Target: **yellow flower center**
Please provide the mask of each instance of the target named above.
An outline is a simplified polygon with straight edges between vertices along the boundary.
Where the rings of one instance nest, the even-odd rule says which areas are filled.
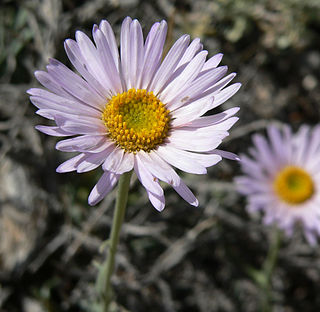
[[[136,152],[141,150],[149,152],[158,146],[163,143],[164,139],[168,137],[170,126],[170,111],[165,106],[154,94],[143,89],[131,89],[126,92],[113,96],[106,105],[102,115],[102,119],[107,129],[107,135],[119,146],[127,152]]]
[[[288,166],[279,172],[274,181],[273,186],[276,193],[282,200],[290,204],[298,204],[302,203],[311,198],[314,192],[314,183],[311,177],[307,172],[302,169],[298,167],[292,166]]]

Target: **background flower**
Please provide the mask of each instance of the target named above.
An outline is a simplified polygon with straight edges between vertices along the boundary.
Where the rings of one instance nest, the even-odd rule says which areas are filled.
[[[292,134],[290,129],[287,125],[282,131],[273,126],[267,128],[268,135],[267,139],[261,135],[254,135],[253,139],[254,145],[249,151],[250,157],[241,155],[241,165],[244,175],[235,179],[239,192],[247,196],[247,207],[250,213],[261,209],[264,213],[264,223],[269,224],[274,222],[290,236],[293,232],[294,226],[298,223],[302,225],[306,238],[310,244],[316,244],[316,236],[320,236],[320,195],[319,191],[320,179],[319,171],[320,165],[320,127],[318,126],[313,129],[307,126],[302,126],[297,134]]]

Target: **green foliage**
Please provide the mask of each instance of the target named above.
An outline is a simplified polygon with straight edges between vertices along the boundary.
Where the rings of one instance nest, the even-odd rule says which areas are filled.
[[[265,0],[215,0],[210,3],[208,12],[214,16],[215,23],[218,25],[225,25],[223,32],[228,41],[235,42],[252,32],[259,31],[262,35],[262,42],[265,47],[273,47],[282,49],[290,47],[300,47],[305,45],[312,40],[312,24],[319,23],[320,1],[316,0],[307,0],[303,1],[295,0],[273,1]]]
[[[29,14],[27,9],[22,6],[17,9],[13,7],[3,7],[0,11],[0,66],[4,72],[8,70],[12,72],[15,69],[18,55],[26,45],[27,43],[31,41],[33,37],[33,33],[30,27],[28,22],[29,18]]]

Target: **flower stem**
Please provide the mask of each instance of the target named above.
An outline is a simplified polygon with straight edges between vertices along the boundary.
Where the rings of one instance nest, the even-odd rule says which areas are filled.
[[[120,230],[122,225],[125,214],[127,201],[130,182],[132,171],[122,174],[119,180],[118,191],[113,219],[111,233],[108,244],[108,253],[107,257],[105,261],[102,265],[98,275],[97,284],[97,290],[103,302],[103,312],[108,312],[110,303],[112,299],[111,278],[114,268],[115,260],[115,256],[119,239]]]
[[[271,289],[271,285],[272,275],[277,261],[279,249],[281,244],[281,234],[280,229],[274,228],[273,232],[272,241],[271,241],[267,256],[263,266],[262,271],[264,278],[265,283],[262,284],[261,291],[262,291],[261,296],[261,311],[266,312],[272,312],[271,302],[272,298]]]

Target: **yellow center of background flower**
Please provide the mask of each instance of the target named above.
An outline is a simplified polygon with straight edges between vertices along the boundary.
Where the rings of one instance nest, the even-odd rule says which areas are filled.
[[[311,198],[314,192],[314,183],[311,177],[307,172],[302,169],[298,167],[292,166],[288,166],[283,169],[278,174],[275,179],[273,185],[275,191],[278,196],[284,201],[291,204],[298,204],[302,203]]]
[[[126,92],[113,96],[110,101],[106,104],[104,111],[102,115],[102,119],[107,128],[107,135],[119,146],[127,152],[136,152],[142,150],[148,152],[154,149],[161,144],[168,135],[170,124],[170,111],[165,106],[153,93],[140,89],[131,89]]]

